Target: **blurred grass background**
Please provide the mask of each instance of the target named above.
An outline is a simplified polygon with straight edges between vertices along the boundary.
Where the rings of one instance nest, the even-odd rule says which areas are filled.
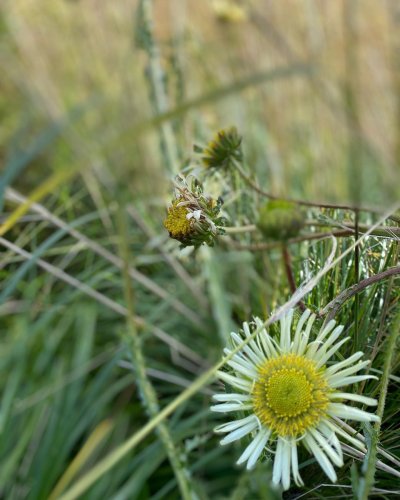
[[[279,251],[259,253],[204,249],[196,254],[180,251],[177,243],[169,240],[161,223],[171,194],[171,177],[190,161],[194,143],[205,144],[216,130],[234,124],[244,137],[245,161],[267,190],[279,196],[315,201],[362,204],[383,211],[399,198],[400,116],[400,7],[395,0],[288,1],[264,0],[234,1],[155,0],[106,2],[97,0],[4,0],[0,6],[0,47],[3,71],[0,87],[1,222],[54,173],[72,174],[34,206],[3,237],[14,246],[0,246],[0,302],[2,394],[0,417],[0,490],[3,498],[48,498],[70,463],[95,429],[105,429],[92,454],[80,463],[74,480],[148,421],[132,364],[132,345],[127,331],[118,216],[121,207],[127,208],[129,228],[126,235],[138,317],[148,370],[162,408],[204,368],[219,358],[230,330],[256,313],[264,317],[290,295]],[[268,485],[269,465],[264,465],[249,475],[234,467],[231,450],[220,448],[211,433],[217,419],[208,413],[210,386],[178,410],[168,425],[200,498],[275,498]],[[176,482],[161,442],[152,436],[92,486],[83,498],[179,498]],[[400,295],[395,282],[376,285],[363,296],[355,322],[353,302],[342,309],[338,317],[356,337],[349,354],[362,346],[377,356],[377,369],[381,369],[380,352]],[[370,238],[361,251],[360,279],[399,263],[396,241]],[[353,259],[349,258],[310,295],[307,304],[317,310],[354,282]],[[330,252],[330,243],[301,244],[293,247],[293,267],[298,284],[322,266]],[[311,490],[325,481],[315,465],[309,467],[310,491],[297,492],[307,498],[326,498],[328,494],[351,496],[348,466],[338,481],[345,487]],[[396,410],[399,378],[395,378],[384,444],[397,456]],[[326,215],[337,220],[352,220],[349,213],[329,210]],[[381,487],[395,488],[395,479],[382,475]],[[351,245],[349,240],[340,240],[341,251]]]

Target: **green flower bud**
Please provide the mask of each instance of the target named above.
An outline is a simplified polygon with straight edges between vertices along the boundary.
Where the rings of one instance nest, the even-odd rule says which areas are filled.
[[[283,200],[272,200],[265,203],[259,210],[259,217],[257,222],[257,226],[264,236],[269,239],[278,240],[285,240],[296,236],[304,226],[305,218],[305,214],[297,204]]]
[[[241,146],[242,138],[238,133],[236,127],[232,127],[228,129],[220,130],[204,149],[195,145],[195,150],[203,155],[201,160],[206,168],[230,168],[233,161],[242,162],[243,158],[242,150]]]

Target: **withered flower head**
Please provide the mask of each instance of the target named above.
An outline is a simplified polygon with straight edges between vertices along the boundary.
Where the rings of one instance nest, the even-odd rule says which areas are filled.
[[[175,188],[174,199],[168,209],[167,215],[164,221],[164,226],[168,231],[171,237],[181,242],[183,247],[190,246],[198,247],[204,243],[210,246],[213,246],[217,236],[224,233],[223,227],[225,223],[224,219],[219,215],[222,204],[222,199],[215,200],[212,198],[204,195],[202,185],[195,177],[191,176],[191,179],[178,176],[175,182]]]

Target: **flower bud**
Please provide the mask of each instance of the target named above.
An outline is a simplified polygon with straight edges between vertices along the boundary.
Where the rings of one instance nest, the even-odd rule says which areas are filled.
[[[230,168],[235,160],[240,163],[243,159],[242,148],[241,149],[242,138],[238,133],[236,127],[231,127],[231,128],[220,130],[213,139],[205,148],[195,147],[195,151],[202,153],[202,161],[206,168]]]
[[[296,236],[304,226],[305,218],[305,214],[297,204],[283,200],[272,200],[265,203],[259,210],[259,217],[257,222],[257,226],[265,237],[274,240],[285,240]]]

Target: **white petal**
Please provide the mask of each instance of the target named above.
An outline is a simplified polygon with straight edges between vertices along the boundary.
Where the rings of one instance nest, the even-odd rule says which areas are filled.
[[[279,351],[279,346],[274,346],[274,341],[263,326],[263,323],[261,319],[255,316],[254,320],[256,324],[257,329],[261,329],[258,336],[258,340],[261,344],[263,350],[265,354],[268,358],[275,357],[279,354],[278,353],[276,347],[277,347]]]
[[[237,464],[241,464],[248,461],[247,465],[247,469],[251,469],[255,464],[266,444],[269,437],[269,431],[261,430],[253,440],[246,448],[242,454],[238,459]]]
[[[330,383],[330,387],[332,388],[336,388],[345,386],[351,384],[370,379],[373,379],[378,380],[376,376],[370,375],[358,375],[360,376],[355,376],[345,377],[341,379],[334,382]]]
[[[262,437],[262,433],[260,431],[256,436],[246,448],[239,458],[236,463],[239,465],[247,461],[254,451],[254,450],[257,446],[259,442]]]
[[[359,371],[368,365],[371,362],[368,360],[366,360],[362,362],[359,362],[356,364],[338,372],[332,375],[327,376],[328,381],[334,381],[340,378],[343,378]]]
[[[322,330],[318,335],[314,342],[310,343],[308,348],[306,356],[309,358],[314,358],[314,354],[315,355],[318,348],[322,343],[324,339],[331,331],[334,327],[336,323],[334,320],[332,320],[328,322],[328,323]]]
[[[328,414],[340,417],[346,419],[348,419],[365,422],[379,421],[381,419],[377,416],[364,411],[357,408],[351,407],[344,404],[338,403],[331,403],[328,407]]]
[[[328,352],[324,354],[320,360],[318,361],[317,366],[320,367],[326,364],[326,363],[341,346],[350,339],[350,337],[346,337],[339,342],[334,345]]]
[[[363,442],[347,433],[347,432],[338,425],[331,420],[325,420],[324,423],[336,433],[338,434],[351,443],[359,449],[364,452],[366,452],[366,449],[363,443]]]
[[[223,438],[220,442],[221,445],[225,445],[240,439],[251,432],[257,428],[258,424],[257,420],[255,418],[255,420],[233,431]]]
[[[303,313],[298,322],[297,325],[294,337],[293,345],[291,350],[296,354],[299,347],[301,339],[301,333],[304,325],[311,313],[310,309],[306,309]]]
[[[283,488],[286,492],[290,487],[290,480],[291,458],[291,447],[290,442],[286,441],[283,441],[282,464],[282,482]]]
[[[251,340],[250,341],[248,345],[254,350],[254,352],[258,353],[261,358],[264,359],[265,357],[265,353],[259,348],[257,343],[256,340],[257,336]],[[244,323],[243,324],[243,331],[246,337],[247,338],[252,336],[252,332],[251,332],[249,324],[246,322]],[[257,329],[261,329],[258,333],[259,336],[263,326],[263,322],[258,318],[257,318],[259,322],[257,325]]]
[[[331,446],[322,434],[316,429],[311,429],[309,431],[317,442],[321,447],[325,453],[334,464],[340,467],[343,465],[342,455],[336,452]]]
[[[243,347],[243,352],[246,353],[250,360],[256,365],[260,364],[266,359],[262,352],[254,341],[251,341],[250,344]],[[240,345],[244,340],[236,333],[232,332],[231,337],[234,341],[236,345]]]
[[[348,358],[338,363],[336,363],[332,365],[327,368],[325,373],[331,375],[336,372],[349,365],[354,363],[360,359],[362,357],[363,357],[364,353],[360,351],[359,351],[354,354]]]
[[[280,483],[282,475],[283,450],[283,442],[281,438],[278,438],[276,447],[276,451],[275,456],[273,468],[273,476],[272,480],[274,484],[278,486]]]
[[[241,352],[235,354],[228,363],[231,361],[234,361],[238,363],[243,365],[245,368],[249,369],[253,369],[256,364],[249,359],[248,358],[243,352]],[[231,353],[231,349],[225,348],[223,352],[224,352],[225,355],[229,355]],[[243,342],[242,338],[239,343]]]
[[[310,333],[314,322],[316,318],[316,314],[312,314],[308,320],[306,329],[303,334],[300,343],[298,350],[298,355],[303,355],[307,347]]]
[[[327,334],[331,332],[335,326],[336,323],[335,320],[330,320],[325,326],[319,334],[318,333],[317,339],[318,341],[322,341],[327,335]]]
[[[314,455],[319,464],[325,473],[332,482],[336,482],[337,478],[335,471],[331,463],[314,439],[308,432],[303,439],[308,445],[311,451]]]
[[[323,419],[319,424],[317,428],[319,432],[321,432],[326,439],[329,444],[335,449],[337,454],[343,462],[343,452],[341,444],[334,431],[332,428],[331,429]]]
[[[201,214],[201,210],[196,210],[193,212],[193,216],[197,221],[200,220]]]
[[[326,354],[330,346],[335,343],[338,338],[341,334],[344,328],[341,324],[339,326],[335,328],[329,337],[322,345],[320,349],[315,354],[313,360],[317,361],[321,360]],[[318,366],[323,366],[319,364],[318,364]]]
[[[220,380],[222,380],[230,385],[246,392],[250,393],[252,385],[253,384],[249,381],[242,378],[236,377],[225,372],[221,371],[217,371],[217,375]]]
[[[332,392],[334,393],[329,393],[328,396],[331,399],[341,399],[354,401],[359,402],[366,405],[372,406],[376,406],[377,404],[377,400],[372,398],[371,398],[361,395],[350,393],[346,393]]]
[[[333,344],[338,338],[344,329],[344,326],[342,325],[338,325],[332,332],[329,336],[324,343],[325,346],[329,346]]]
[[[238,361],[238,357],[236,357],[226,363],[231,367],[238,373],[240,373],[246,377],[247,377],[253,380],[253,379],[257,378],[257,372],[253,365],[248,365],[251,367],[250,368],[243,363],[242,360]]]
[[[258,443],[252,454],[249,458],[247,465],[247,469],[252,469],[256,463],[259,457],[266,445],[268,441],[270,435],[270,431],[266,430],[262,433],[260,431],[260,434],[262,434],[262,438]]]
[[[217,433],[225,433],[230,432],[247,424],[254,421],[257,423],[257,418],[253,415],[249,415],[249,416],[226,423],[220,425],[215,428],[214,427],[214,432]]]
[[[215,394],[211,397],[216,401],[221,402],[228,402],[230,401],[234,402],[238,402],[243,401],[243,402],[247,401],[251,399],[251,395],[242,394],[228,393],[225,393],[221,394]]]
[[[294,309],[290,309],[287,314],[282,317],[281,322],[280,346],[282,352],[285,353],[289,351],[291,342],[291,337],[290,333]]]
[[[291,460],[292,474],[295,482],[297,486],[303,486],[304,484],[302,479],[299,473],[298,464],[298,462],[297,445],[295,441],[291,441]]]
[[[238,411],[249,410],[253,408],[253,404],[233,403],[221,403],[223,404],[213,405],[210,408],[211,411],[216,412],[222,412],[222,413],[234,411]]]

